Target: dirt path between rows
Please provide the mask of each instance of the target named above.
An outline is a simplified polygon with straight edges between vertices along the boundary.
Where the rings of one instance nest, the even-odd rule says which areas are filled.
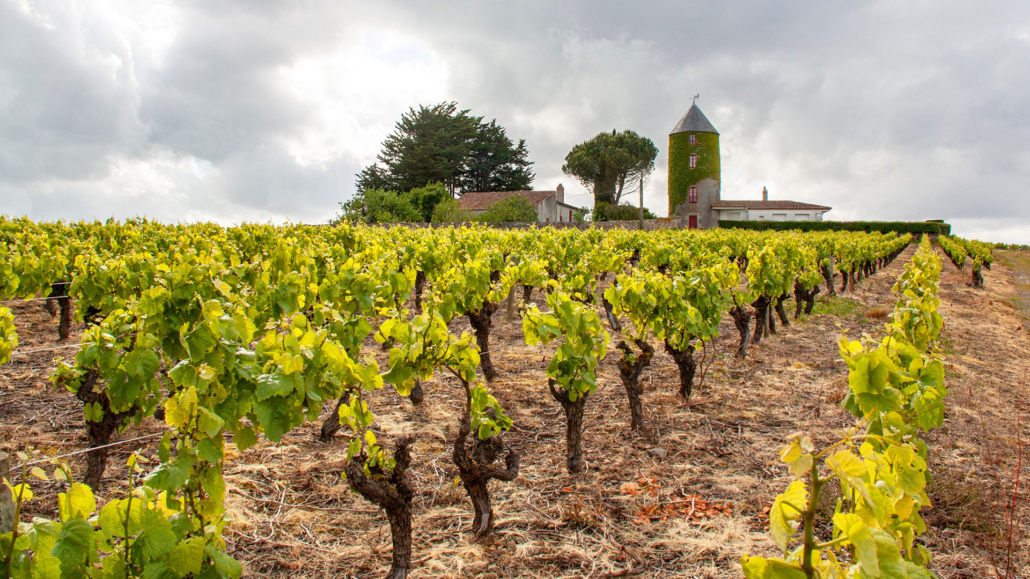
[[[520,323],[496,314],[490,342],[499,376],[491,388],[517,426],[504,437],[523,457],[518,480],[490,485],[497,521],[493,536],[477,542],[469,531],[473,511],[451,465],[450,452],[463,399],[455,382],[440,376],[425,385],[426,400],[419,408],[387,390],[374,395],[370,403],[377,415],[375,428],[381,442],[415,434],[412,473],[416,483],[413,578],[599,577],[644,565],[639,577],[739,578],[741,554],[775,554],[764,513],[772,500],[790,482],[777,454],[787,436],[802,429],[819,444],[829,443],[853,420],[838,405],[847,391],[847,373],[835,344],[841,335],[877,334],[893,302],[890,286],[915,248],[911,247],[893,263],[838,299],[820,296],[815,312],[754,347],[743,361],[730,358],[738,337],[728,317],[708,352],[708,373],[689,404],[677,398],[678,376],[674,361],[656,344],[656,357],[643,375],[646,429],[637,435],[629,433],[629,411],[612,352],[602,364],[599,389],[587,402],[584,441],[588,472],[570,477],[564,467],[564,416],[547,392],[544,370],[552,350],[524,345]],[[1003,502],[1010,499],[1017,451],[1016,405],[1027,398],[1022,379],[1030,367],[1030,338],[1011,299],[1019,294],[1017,272],[1000,263],[985,273],[986,291],[965,287],[966,278],[946,259],[941,291],[950,395],[946,427],[930,436],[934,504],[925,540],[937,557],[932,568],[942,577],[984,577],[991,574],[990,542],[1007,539]],[[341,477],[346,441],[342,435],[329,445],[317,442],[318,423],[295,429],[278,445],[263,443],[242,453],[229,452],[225,469],[233,519],[225,534],[230,553],[244,562],[247,576],[306,578],[383,576],[390,563],[390,532],[384,515],[350,492]],[[62,350],[20,357],[0,370],[0,449],[14,450],[30,444],[51,454],[84,448],[81,406],[70,393],[50,387],[47,378]],[[23,351],[56,346],[56,326],[37,301],[15,305]],[[137,448],[154,455],[153,445],[146,441],[115,448],[103,492],[111,496],[123,486],[125,456]],[[34,513],[51,514],[58,483],[42,483]],[[163,425],[151,418],[119,435],[123,440],[163,430]],[[1017,559],[1026,571],[1026,537],[1014,537]],[[1030,440],[1030,421],[1021,421],[1022,440]],[[455,327],[469,329],[464,318]]]

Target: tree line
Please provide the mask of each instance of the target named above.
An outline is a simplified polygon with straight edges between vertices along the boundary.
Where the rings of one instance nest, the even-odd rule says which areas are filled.
[[[496,120],[473,115],[452,101],[410,109],[396,123],[394,130],[384,141],[377,160],[356,175],[356,194],[350,200],[340,203],[341,210],[333,222],[348,221],[367,223],[407,222],[456,222],[473,220],[471,216],[462,212],[457,199],[467,192],[531,190],[534,177],[525,139],[513,140]],[[583,208],[576,216],[581,219],[589,212],[594,220],[636,219],[642,210],[629,201],[633,191],[642,190],[643,183],[653,169],[658,150],[651,140],[630,130],[601,133],[573,147],[561,169],[593,192],[593,208]],[[475,218],[481,221],[533,221],[537,219],[535,208],[521,195],[512,195]],[[655,217],[647,208],[642,208],[644,218]]]

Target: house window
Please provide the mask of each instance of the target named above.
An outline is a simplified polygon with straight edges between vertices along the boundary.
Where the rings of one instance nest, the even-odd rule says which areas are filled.
[[[689,168],[696,168],[697,164],[697,155],[695,154],[691,154],[689,160]]]
[[[698,202],[697,199],[697,186],[691,186],[688,190],[688,202],[693,204]]]
[[[692,147],[696,145],[696,134],[691,133],[689,136],[689,143]]]

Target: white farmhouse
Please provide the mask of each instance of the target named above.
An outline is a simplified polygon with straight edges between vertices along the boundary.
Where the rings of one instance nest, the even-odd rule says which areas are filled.
[[[472,192],[466,192],[458,199],[460,209],[474,216],[482,215],[495,204],[511,195],[521,195],[537,210],[538,222],[543,223],[560,223],[573,221],[573,216],[577,208],[564,202],[564,187],[559,183],[555,190]]]
[[[719,220],[744,221],[758,220],[775,221],[822,221],[824,213],[830,211],[831,207],[793,201],[781,200],[769,200],[767,190],[763,188],[762,200],[719,200],[712,203],[712,210],[717,213]]]

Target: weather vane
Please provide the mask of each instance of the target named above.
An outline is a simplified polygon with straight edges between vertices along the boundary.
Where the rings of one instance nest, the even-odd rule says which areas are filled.
[[[700,97],[699,93],[697,94],[695,94],[695,95],[692,100],[693,100],[693,104],[696,104],[696,102]]]

